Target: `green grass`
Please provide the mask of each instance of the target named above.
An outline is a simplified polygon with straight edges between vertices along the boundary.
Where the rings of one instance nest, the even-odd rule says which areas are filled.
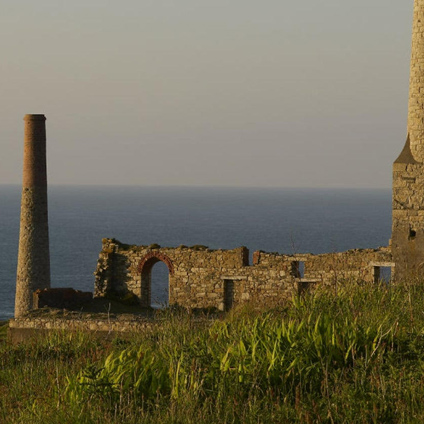
[[[0,321],[0,343],[4,343],[6,341],[7,337],[8,321]]]
[[[56,333],[46,339],[13,346],[4,341],[0,345],[0,423],[7,423],[319,423],[418,423],[424,420],[424,285],[368,286],[350,284],[337,290],[329,289],[291,301],[272,310],[258,311],[247,306],[234,311],[223,320],[199,322],[183,312],[165,312],[162,325],[130,340],[118,339],[111,342],[97,340],[88,334]]]

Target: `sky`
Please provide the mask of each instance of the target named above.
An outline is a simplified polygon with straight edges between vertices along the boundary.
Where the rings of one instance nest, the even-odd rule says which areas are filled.
[[[48,180],[50,184],[171,185],[266,187],[322,187],[389,188],[391,184],[391,166],[403,147],[406,135],[409,69],[413,0],[119,0],[0,0],[0,184],[20,184],[22,176],[23,116],[28,113],[44,113],[47,118]]]

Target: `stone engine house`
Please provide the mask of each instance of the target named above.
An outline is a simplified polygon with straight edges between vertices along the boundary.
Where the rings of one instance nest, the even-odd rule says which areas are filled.
[[[109,295],[124,297],[128,293],[135,294],[142,307],[151,307],[151,273],[153,265],[159,261],[164,262],[169,270],[169,304],[190,308],[214,308],[224,311],[231,309],[234,305],[246,302],[253,302],[257,305],[273,306],[284,299],[320,284],[332,285],[337,282],[349,280],[362,281],[371,283],[379,281],[381,268],[391,268],[395,265],[391,261],[390,248],[359,250],[352,250],[347,252],[316,255],[307,254],[299,255],[284,255],[259,251],[253,252],[253,263],[249,265],[249,250],[244,247],[231,250],[212,250],[202,246],[170,248],[160,248],[156,245],[150,246],[135,246],[125,245],[113,239],[104,239],[95,275],[95,298]]]

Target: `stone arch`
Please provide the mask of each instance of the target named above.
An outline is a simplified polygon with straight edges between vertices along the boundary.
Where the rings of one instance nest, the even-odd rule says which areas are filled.
[[[169,276],[172,276],[174,273],[174,267],[172,262],[170,258],[166,255],[162,253],[158,252],[149,252],[141,259],[137,267],[138,271],[141,275],[141,292],[140,301],[142,307],[151,307],[151,275],[152,269],[155,264],[159,262],[163,262],[167,267],[169,271]]]
[[[138,265],[138,270],[141,274],[147,267],[147,271],[150,271],[153,265],[160,261],[164,262],[167,266],[170,273],[172,276],[174,273],[174,267],[172,262],[170,258],[166,255],[162,253],[158,252],[149,252],[141,259]]]

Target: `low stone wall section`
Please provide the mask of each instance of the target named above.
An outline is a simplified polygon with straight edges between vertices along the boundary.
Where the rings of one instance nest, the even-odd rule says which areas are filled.
[[[30,315],[9,320],[9,336],[12,342],[17,343],[25,340],[32,336],[36,337],[54,331],[79,332],[92,332],[97,333],[102,336],[109,336],[114,337],[118,335],[141,333],[152,328],[161,322],[138,317],[133,315],[123,315],[110,318],[98,316],[99,317],[79,317],[72,315],[65,317],[44,316],[40,317],[34,317]]]
[[[83,306],[83,305],[92,301],[93,296],[92,292],[84,292],[70,288],[50,288],[46,289],[42,289],[36,290],[33,294],[33,308],[38,309],[46,307],[62,309],[72,309]]]

